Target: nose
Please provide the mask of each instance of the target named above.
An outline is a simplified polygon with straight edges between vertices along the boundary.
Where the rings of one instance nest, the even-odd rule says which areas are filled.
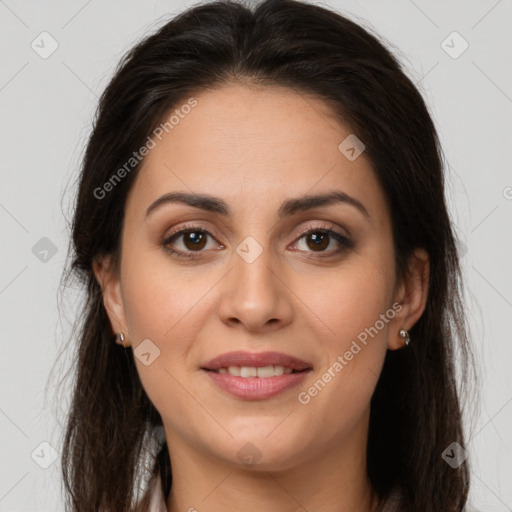
[[[233,268],[227,275],[222,284],[223,288],[218,312],[221,319],[228,326],[241,328],[253,333],[274,331],[287,325],[292,321],[293,311],[291,300],[293,295],[290,287],[280,273],[269,251],[265,249],[254,261],[248,262],[237,254],[234,255]]]

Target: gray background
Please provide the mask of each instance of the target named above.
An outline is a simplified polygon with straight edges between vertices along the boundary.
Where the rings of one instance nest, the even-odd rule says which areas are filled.
[[[76,292],[69,292],[59,314],[57,292],[67,249],[67,227],[74,181],[98,97],[108,81],[120,57],[136,41],[194,2],[179,0],[138,2],[132,1],[48,1],[0,0],[0,178],[0,315],[1,354],[0,363],[0,511],[61,511],[59,460],[54,458],[52,448],[59,452],[63,418],[68,398],[64,395],[59,408],[54,409],[56,377],[49,381],[50,371],[69,335]],[[483,511],[512,512],[512,381],[510,365],[512,353],[512,275],[510,271],[512,200],[512,174],[509,154],[512,141],[512,1],[504,0],[433,2],[405,0],[355,2],[342,0],[323,2],[374,30],[397,47],[410,76],[419,84],[437,125],[449,167],[447,195],[460,242],[467,250],[463,262],[468,288],[467,300],[476,358],[482,376],[480,410],[472,429],[468,423],[469,450],[472,463],[472,503]],[[39,35],[46,30],[59,46],[47,59],[39,55],[51,49],[52,39]],[[470,47],[460,55],[465,39]],[[66,368],[66,359],[59,362],[63,372]]]

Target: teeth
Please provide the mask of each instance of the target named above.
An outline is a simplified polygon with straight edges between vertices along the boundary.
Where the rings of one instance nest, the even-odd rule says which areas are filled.
[[[228,366],[228,372],[230,375],[237,376],[241,376],[241,368],[239,367],[230,366],[229,368]]]
[[[233,376],[237,376],[245,378],[250,377],[255,377],[264,378],[276,376],[280,376],[284,374],[289,374],[293,371],[291,368],[278,365],[274,366],[270,365],[265,367],[245,367],[231,366],[227,368],[221,368],[217,370],[219,374],[224,374],[228,373]]]
[[[257,375],[257,368],[253,367],[242,367],[239,369],[239,373],[240,377],[256,377]],[[229,371],[232,369],[230,368],[227,370]]]
[[[273,366],[271,365],[272,366],[261,367],[257,368],[257,376],[261,378],[271,377],[275,375],[275,371]]]

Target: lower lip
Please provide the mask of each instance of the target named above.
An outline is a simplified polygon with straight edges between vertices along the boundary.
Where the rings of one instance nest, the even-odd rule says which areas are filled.
[[[253,377],[239,377],[228,374],[220,374],[216,372],[202,369],[202,371],[207,373],[214,383],[221,389],[239,398],[250,400],[260,400],[269,398],[277,395],[296,386],[305,379],[310,370],[306,370],[300,372],[265,378]]]

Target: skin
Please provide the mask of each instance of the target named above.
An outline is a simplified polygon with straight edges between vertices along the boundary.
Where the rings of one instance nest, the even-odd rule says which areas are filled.
[[[386,200],[364,153],[352,162],[337,147],[352,131],[336,121],[322,101],[282,88],[230,84],[195,96],[199,104],[148,154],[126,202],[120,269],[116,269],[107,257],[95,260],[94,271],[103,289],[104,301],[114,332],[123,332],[134,350],[147,338],[161,351],[149,366],[134,358],[143,387],[161,415],[173,465],[173,485],[166,504],[169,512],[200,510],[212,512],[230,510],[235,503],[237,511],[274,510],[284,511],[371,512],[379,505],[366,473],[366,451],[371,398],[387,352],[405,347],[398,330],[411,328],[422,315],[426,304],[429,267],[426,251],[418,249],[410,262],[408,279],[396,282],[390,213]],[[266,400],[242,400],[217,389],[200,367],[213,357],[234,350],[285,352],[309,362],[314,369],[300,386]],[[311,387],[358,337],[398,302],[403,307],[306,406],[298,402],[298,393]],[[370,218],[349,204],[339,203],[318,207],[279,219],[276,212],[283,201],[307,194],[317,194],[339,189],[362,202]],[[195,260],[174,257],[161,244],[176,230],[198,223],[211,234]],[[147,207],[162,195],[176,191],[208,194],[225,200],[232,213],[226,216],[177,203],[164,204],[145,217]],[[331,228],[353,240],[354,248],[344,248],[332,237],[319,250],[307,235],[299,238],[302,229]],[[235,249],[250,235],[264,250],[251,264],[238,255]],[[254,444],[262,458],[249,468],[238,455],[247,442]],[[192,253],[195,245],[183,234],[173,241],[174,249]]]

